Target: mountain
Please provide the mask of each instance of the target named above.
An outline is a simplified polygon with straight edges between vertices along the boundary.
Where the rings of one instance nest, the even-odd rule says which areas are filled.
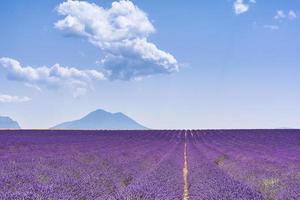
[[[19,129],[20,127],[18,123],[18,122],[15,121],[8,117],[1,117],[0,115],[0,129]]]
[[[84,117],[78,120],[63,123],[56,126],[52,127],[52,129],[85,129],[89,130],[98,129],[121,130],[125,130],[127,129],[131,130],[138,129],[147,129],[147,128],[141,125],[132,119],[122,113],[118,112],[119,113],[111,113],[100,109],[90,113]]]

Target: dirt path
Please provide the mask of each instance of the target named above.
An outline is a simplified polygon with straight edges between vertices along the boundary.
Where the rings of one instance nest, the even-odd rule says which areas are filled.
[[[184,187],[183,200],[187,200],[189,199],[188,186],[188,169],[187,154],[187,143],[186,141],[187,137],[187,133],[185,133],[185,138],[184,153],[184,164],[183,173],[184,183]]]

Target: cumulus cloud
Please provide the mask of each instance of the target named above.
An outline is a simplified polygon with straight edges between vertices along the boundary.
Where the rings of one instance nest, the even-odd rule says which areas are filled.
[[[156,45],[148,41],[149,35],[155,32],[155,28],[148,18],[147,14],[130,1],[124,0],[117,2],[113,2],[111,8],[104,8],[92,3],[83,1],[69,0],[58,5],[56,11],[65,18],[56,22],[55,25],[57,29],[65,31],[65,33],[80,36],[85,38],[92,44],[99,48],[103,56],[100,61],[103,72],[107,78],[113,80],[117,79],[124,80],[138,79],[147,76],[158,74],[166,74],[178,71],[179,65],[174,56],[169,53],[159,49]]]
[[[235,0],[233,6],[234,11],[236,15],[239,15],[244,13],[248,11],[249,11],[251,5],[249,4],[256,4],[256,0],[248,0],[248,1],[246,4],[244,0]]]
[[[236,0],[234,3],[233,7],[234,9],[235,14],[238,15],[239,15],[248,11],[249,9],[249,5],[243,2],[245,1],[242,0]]]
[[[30,85],[39,88],[39,85],[50,87],[60,87],[64,86],[69,87],[74,90],[76,90],[79,88],[86,88],[86,89],[90,87],[90,83],[94,80],[105,80],[104,74],[100,72],[95,70],[81,70],[71,67],[72,68],[67,67],[63,67],[58,64],[53,65],[52,67],[48,67],[44,66],[35,68],[30,66],[23,67],[17,60],[11,58],[3,57],[0,60],[0,64],[5,70],[7,74],[7,79],[25,83],[26,85]]]
[[[22,97],[9,95],[5,94],[0,94],[0,103],[18,103],[27,102],[31,100],[30,98],[26,96]]]

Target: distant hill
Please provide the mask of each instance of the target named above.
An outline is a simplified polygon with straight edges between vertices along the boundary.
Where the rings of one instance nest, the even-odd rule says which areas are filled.
[[[0,129],[19,129],[20,127],[18,123],[18,122],[15,121],[8,117],[1,117],[0,115]]]
[[[127,129],[131,130],[138,129],[147,129],[147,128],[141,125],[132,119],[122,113],[118,112],[119,113],[111,113],[100,109],[90,113],[84,117],[78,120],[63,123],[53,127],[50,129],[84,129],[88,130],[99,129],[122,130],[126,130]]]

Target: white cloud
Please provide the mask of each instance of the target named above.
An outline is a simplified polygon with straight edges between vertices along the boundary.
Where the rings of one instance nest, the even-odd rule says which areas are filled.
[[[178,71],[179,66],[175,57],[168,53],[159,49],[156,45],[148,41],[148,36],[155,32],[155,28],[150,21],[146,13],[140,9],[130,1],[124,0],[117,2],[113,2],[111,8],[106,9],[93,3],[89,3],[84,1],[69,0],[57,6],[57,12],[61,15],[65,16],[65,18],[55,23],[55,27],[60,30],[64,30],[68,34],[74,34],[85,38],[94,45],[99,48],[103,56],[100,62],[106,77],[113,80],[116,79],[126,80],[135,79],[157,74],[166,74]]]
[[[275,14],[274,19],[282,19],[286,18],[286,16],[283,10],[279,10],[276,12],[276,16]]]
[[[236,15],[239,15],[248,11],[249,9],[249,5],[245,4],[243,0],[237,0],[234,2],[233,9],[234,7],[234,11]]]
[[[0,103],[18,103],[27,102],[31,100],[30,98],[26,96],[22,97],[9,95],[5,94],[0,94]]]
[[[295,11],[291,10],[288,12],[288,17],[291,21],[292,20],[297,18],[297,15]]]
[[[273,31],[280,29],[279,28],[279,26],[275,25],[264,25],[264,28],[269,29]]]
[[[296,12],[292,10],[291,10],[287,12],[282,11],[284,10],[279,10],[276,12],[276,16],[275,14],[274,19],[280,20],[284,19],[288,18],[286,19],[292,20],[297,18],[298,17]]]
[[[63,67],[58,64],[56,64],[51,67],[46,67],[46,66],[34,68],[29,66],[25,67],[20,64],[17,60],[10,58],[2,57],[4,58],[0,58],[0,64],[6,71],[8,80],[13,80],[25,83],[25,84],[30,86],[39,88],[39,85],[43,85],[49,87],[69,87],[74,90],[78,88],[89,88],[91,81],[96,80],[103,80],[105,79],[104,75],[100,72],[95,70],[81,70],[71,67],[72,68],[67,67]]]

